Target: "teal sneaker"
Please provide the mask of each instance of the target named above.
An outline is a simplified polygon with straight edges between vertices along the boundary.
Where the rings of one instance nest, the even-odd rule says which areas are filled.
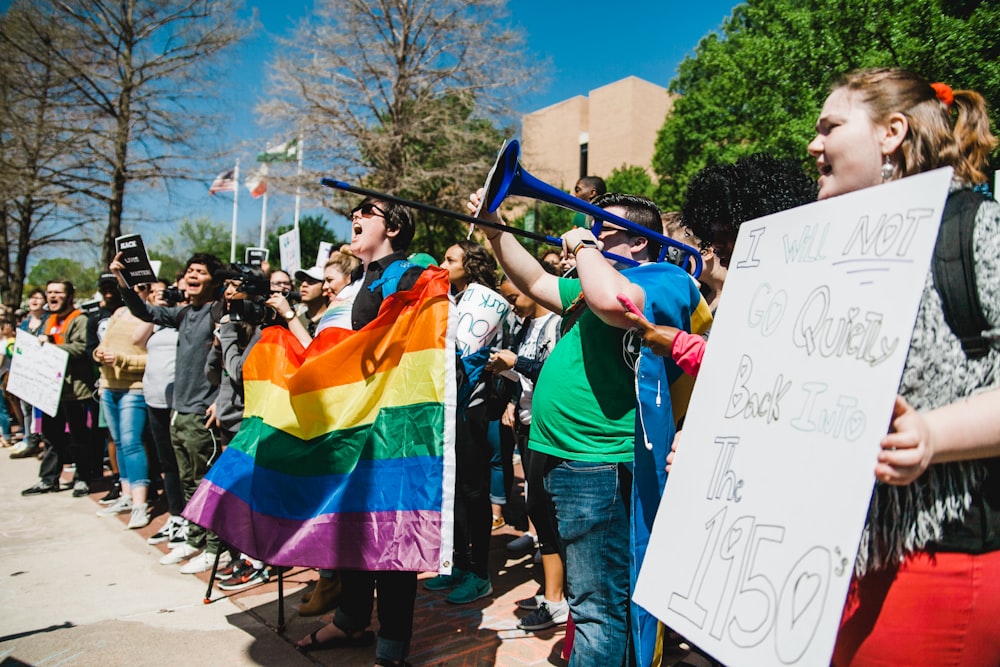
[[[425,589],[433,591],[439,591],[453,588],[461,584],[467,572],[454,566],[450,575],[439,575],[424,582]]]
[[[482,578],[470,572],[466,572],[464,580],[446,597],[446,602],[453,604],[466,604],[485,597],[491,595],[493,591],[491,583],[488,578]]]

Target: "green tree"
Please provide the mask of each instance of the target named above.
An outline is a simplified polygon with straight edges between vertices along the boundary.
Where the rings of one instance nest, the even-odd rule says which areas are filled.
[[[28,273],[27,286],[44,288],[47,283],[52,280],[68,280],[73,283],[77,293],[76,302],[86,301],[97,289],[97,281],[102,272],[101,267],[97,265],[85,266],[76,259],[63,257],[57,258],[44,258],[35,263]]]
[[[320,215],[308,215],[300,218],[299,223],[300,261],[303,268],[311,267],[316,260],[321,242],[330,242],[335,250],[345,242],[338,239],[332,229],[328,228],[326,218]],[[272,267],[278,267],[280,263],[279,242],[279,236],[291,230],[293,225],[284,225],[267,233],[266,246],[269,252],[270,263]]]
[[[191,255],[195,253],[208,253],[214,255],[224,262],[228,261],[230,254],[231,234],[228,226],[203,218],[186,218],[181,221],[173,235],[161,237],[157,243],[148,249],[150,259],[161,261],[160,277],[171,282],[177,270],[183,269]],[[240,259],[247,244],[237,243],[237,258]]]
[[[655,199],[656,191],[656,186],[646,169],[640,166],[623,164],[620,168],[615,168],[605,180],[608,192],[619,192],[643,196],[648,198]]]
[[[911,69],[934,81],[944,81],[956,88],[973,88],[985,95],[994,115],[1000,106],[1000,4],[993,2],[930,0],[749,0],[736,8],[719,33],[702,38],[693,56],[683,60],[669,89],[680,95],[657,138],[653,167],[659,179],[659,199],[670,208],[678,207],[688,180],[702,167],[762,150],[811,163],[806,151],[820,107],[833,82],[844,73],[860,67],[893,66]]]

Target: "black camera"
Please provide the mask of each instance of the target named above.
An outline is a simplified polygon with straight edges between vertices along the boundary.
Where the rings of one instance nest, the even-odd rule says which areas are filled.
[[[185,300],[185,296],[184,292],[175,286],[168,286],[163,291],[161,296],[168,306],[175,306]]]
[[[262,273],[258,267],[242,264],[233,264],[233,270],[227,273],[226,278],[232,280],[240,280],[238,292],[245,295],[245,298],[231,299],[227,305],[226,312],[230,317],[230,321],[241,321],[256,325],[268,326],[279,321],[278,314],[264,303],[271,296],[270,282]]]
[[[240,280],[239,292],[246,294],[248,298],[259,298],[266,300],[270,295],[270,281],[262,273],[258,267],[244,264],[233,264],[233,270],[227,273],[227,279]]]
[[[95,314],[99,311],[101,307],[101,303],[99,299],[95,299],[79,304],[79,308],[83,314],[88,315]]]

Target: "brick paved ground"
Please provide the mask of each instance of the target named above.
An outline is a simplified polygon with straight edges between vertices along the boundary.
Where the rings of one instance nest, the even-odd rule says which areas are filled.
[[[508,525],[492,533],[490,561],[494,591],[492,595],[469,605],[456,606],[444,602],[446,592],[430,592],[419,585],[415,611],[414,635],[409,660],[416,666],[466,667],[496,665],[516,667],[532,665],[566,665],[560,657],[566,626],[535,633],[527,633],[516,629],[517,619],[527,613],[516,608],[515,601],[536,594],[541,578],[541,566],[534,563],[531,553],[511,559],[504,545],[522,534],[514,526]],[[303,591],[310,589],[317,576],[315,569],[294,568],[283,576],[285,626],[282,634],[293,643],[319,626],[330,617],[300,617],[296,611]],[[276,579],[267,584],[238,592],[226,593],[216,589],[212,594],[213,600],[224,597],[278,632],[278,587]],[[374,649],[368,648],[334,649],[308,654],[317,664],[350,667],[371,666]],[[144,538],[156,531],[166,517],[161,517],[140,532]],[[522,507],[512,506],[510,515],[519,515],[524,511]],[[207,585],[208,573],[199,576]],[[373,616],[373,628],[377,629],[377,619]],[[422,574],[421,581],[434,575]],[[518,484],[522,480],[518,467]]]

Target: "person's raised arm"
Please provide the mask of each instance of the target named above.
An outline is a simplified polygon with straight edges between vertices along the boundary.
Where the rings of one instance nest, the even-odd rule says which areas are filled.
[[[539,261],[510,234],[491,229],[484,229],[485,234],[497,259],[505,274],[518,289],[527,294],[534,300],[553,312],[562,313],[563,309],[558,286],[558,278],[546,272],[542,267]],[[483,193],[481,189],[471,195],[467,204],[468,208],[473,214],[478,206]],[[502,222],[498,214],[483,211],[479,214],[482,219],[494,222]]]
[[[609,325],[625,329],[632,328],[633,324],[625,316],[625,311],[617,297],[620,293],[630,298],[641,312],[645,301],[645,293],[639,286],[631,282],[611,265],[601,252],[603,245],[588,228],[573,228],[563,235],[563,253],[575,255],[577,272],[588,308]]]
[[[182,308],[170,307],[152,306],[146,303],[135,291],[128,287],[122,272],[125,267],[121,260],[122,253],[117,253],[109,265],[109,272],[113,274],[118,282],[119,290],[125,305],[134,316],[143,321],[173,328],[177,328],[179,321],[177,315]]]
[[[308,347],[313,340],[306,328],[296,315],[290,318],[286,317],[287,313],[293,312],[290,305],[285,297],[280,293],[273,293],[265,303],[273,309],[287,321],[289,331],[293,334],[303,347]]]

